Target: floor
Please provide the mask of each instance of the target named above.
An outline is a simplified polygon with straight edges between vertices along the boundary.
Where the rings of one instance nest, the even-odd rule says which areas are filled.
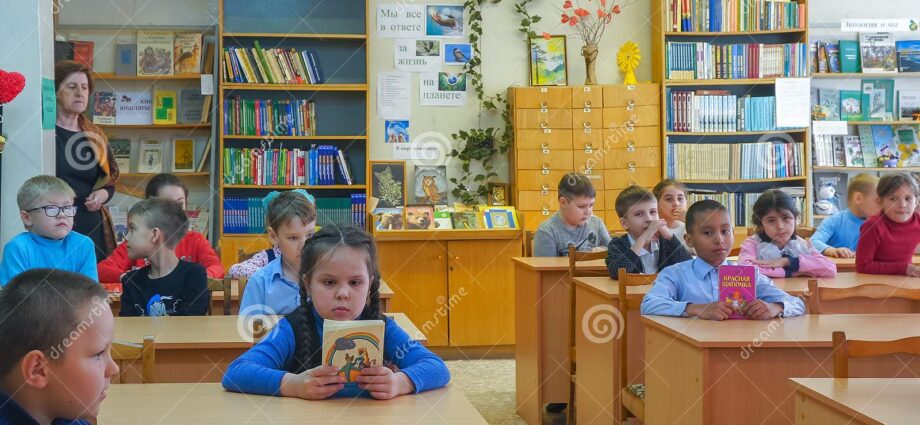
[[[515,413],[515,363],[513,359],[507,360],[453,360],[445,362],[451,372],[451,384],[460,386],[464,391],[467,398],[490,425],[526,425],[522,418]],[[565,425],[565,412],[553,414],[544,414],[543,425]]]

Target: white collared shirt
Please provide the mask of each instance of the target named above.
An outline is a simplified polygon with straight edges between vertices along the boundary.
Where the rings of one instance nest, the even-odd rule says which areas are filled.
[[[657,260],[659,248],[658,240],[652,240],[648,249],[643,248],[638,255],[643,267],[643,274],[653,274],[657,273]],[[635,240],[631,235],[627,234],[628,240],[631,246],[637,242]]]

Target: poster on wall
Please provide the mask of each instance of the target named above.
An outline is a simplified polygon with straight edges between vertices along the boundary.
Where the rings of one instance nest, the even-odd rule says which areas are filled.
[[[411,107],[411,74],[403,72],[394,72],[390,73],[382,73],[378,74],[377,96],[377,109],[379,117],[386,120],[406,120],[410,119]]]
[[[394,41],[394,64],[396,69],[402,71],[415,72],[436,71],[440,69],[441,61],[441,46],[439,40],[409,39],[398,39]]]
[[[426,8],[426,36],[431,37],[456,38],[465,38],[464,27],[464,9],[462,5],[428,5]]]
[[[420,75],[420,100],[419,104],[423,106],[466,106],[467,92],[466,75],[462,73],[439,72],[437,73],[424,73]]]
[[[468,43],[443,43],[442,52],[443,62],[445,65],[456,66],[462,66],[469,62],[472,59],[473,55],[472,45]]]
[[[377,36],[384,38],[416,38],[424,36],[425,30],[425,11],[423,5],[415,5],[397,4],[380,4],[377,8],[376,20]]]
[[[408,130],[409,128],[409,121],[405,120],[399,121],[391,121],[387,120],[385,123],[385,143],[409,143],[410,139]]]

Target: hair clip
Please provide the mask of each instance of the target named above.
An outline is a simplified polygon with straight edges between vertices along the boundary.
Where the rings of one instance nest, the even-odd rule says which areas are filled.
[[[277,191],[272,191],[267,195],[263,198],[262,203],[263,207],[267,212],[268,207],[272,200],[273,200],[279,196],[281,192]],[[290,191],[296,193],[303,195],[310,203],[314,205],[316,204],[314,196],[310,194],[304,189],[295,189]]]

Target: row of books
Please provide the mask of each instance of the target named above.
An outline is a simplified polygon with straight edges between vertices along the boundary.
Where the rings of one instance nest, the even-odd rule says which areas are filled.
[[[350,198],[316,198],[317,222],[317,226],[340,225],[356,225],[363,229],[366,221],[365,217],[366,213],[366,194],[352,194]]]
[[[783,44],[713,44],[706,42],[668,42],[666,48],[666,78],[672,80],[699,79],[703,80],[720,79],[752,79],[786,77],[800,77],[807,76],[808,66],[807,46],[803,43]]]
[[[719,202],[727,208],[731,216],[736,227],[749,227],[753,224],[751,219],[753,214],[753,206],[756,201],[761,195],[761,193],[726,192],[710,193],[700,193],[695,190],[688,195],[688,204],[707,199],[715,200]],[[801,187],[786,187],[781,189],[793,198],[800,212],[804,211],[805,203],[805,190]],[[802,222],[802,218],[804,214],[800,214],[797,220],[800,225]]]
[[[315,102],[302,99],[287,99],[281,100],[259,99],[242,99],[237,97],[224,100],[224,135],[249,135],[268,136],[273,135],[296,136],[311,136],[316,134],[316,109]]]
[[[490,206],[480,205],[473,209],[459,211],[452,208],[437,209],[434,205],[409,205],[404,208],[378,208],[373,211],[374,226],[377,231],[400,230],[443,230],[456,229],[463,230],[486,229],[514,229],[519,227],[515,208],[510,206]]]
[[[812,73],[856,73],[860,72],[873,73],[920,72],[920,40],[910,40],[894,41],[893,34],[889,33],[860,33],[859,40],[841,40],[834,42],[815,41],[810,43],[811,67]]]
[[[262,197],[226,197],[223,201],[223,233],[228,234],[261,234],[265,232],[265,210]],[[351,224],[365,229],[366,194],[354,194],[349,198],[316,198],[317,222],[319,226],[334,224]]]
[[[668,157],[667,166],[668,176],[680,180],[737,180],[781,178],[802,176],[804,169],[804,147],[799,143],[782,143],[761,142],[757,143],[713,144],[692,144],[672,143],[668,145]]]
[[[896,131],[891,126],[883,125],[872,126],[864,125],[858,127],[858,135],[813,135],[813,150],[814,164],[818,166],[839,167],[879,167],[888,168],[920,166],[920,141],[917,136],[917,128],[913,126],[899,126]]]
[[[285,149],[282,144],[280,148],[267,149],[259,148],[225,148],[223,157],[224,165],[224,173],[223,180],[225,184],[258,185],[329,185],[342,184],[351,185],[355,184],[353,174],[346,155],[341,149],[330,145],[311,145],[310,149]]]
[[[136,142],[132,138],[116,137],[109,137],[109,143],[112,149],[116,163],[121,173],[201,172],[206,168],[209,161],[212,142],[210,138],[206,139],[185,137],[175,137],[165,142],[159,139],[147,137],[142,137]],[[171,153],[172,163],[170,167],[164,169],[164,144],[169,144],[172,149]]]
[[[262,49],[258,41],[254,41],[254,48],[232,47],[225,47],[223,53],[226,65],[222,72],[224,82],[274,84],[321,84],[325,82],[325,78],[320,66],[317,52],[313,50],[298,51],[294,49],[286,50],[278,48],[272,49]]]
[[[906,121],[920,121],[920,90],[898,90],[897,110],[894,101],[894,80],[886,79],[868,79],[861,81],[861,90],[844,90],[825,88],[812,88],[812,118],[817,121],[891,121],[895,120]]]
[[[803,28],[806,22],[805,5],[787,0],[669,0],[667,10],[667,19],[672,32],[724,32],[759,31]]]
[[[749,131],[771,131],[776,129],[775,112],[776,104],[774,96],[758,97],[745,96],[739,97],[726,90],[698,90],[694,91],[670,91],[668,107],[668,130],[675,132],[726,132]]]
[[[159,76],[210,73],[213,66],[213,43],[205,43],[202,33],[177,33],[170,31],[145,31],[141,30],[136,32],[136,37],[126,37],[128,32],[119,31],[119,37],[116,38],[115,75],[124,76]],[[55,61],[71,59],[93,68],[94,42],[82,39],[82,35],[70,34],[71,41],[55,41]]]
[[[131,91],[95,91],[92,112],[93,123],[101,125],[168,125],[180,123],[186,124],[205,123],[210,121],[211,96],[202,96],[199,86],[180,89],[178,99],[176,90]]]

